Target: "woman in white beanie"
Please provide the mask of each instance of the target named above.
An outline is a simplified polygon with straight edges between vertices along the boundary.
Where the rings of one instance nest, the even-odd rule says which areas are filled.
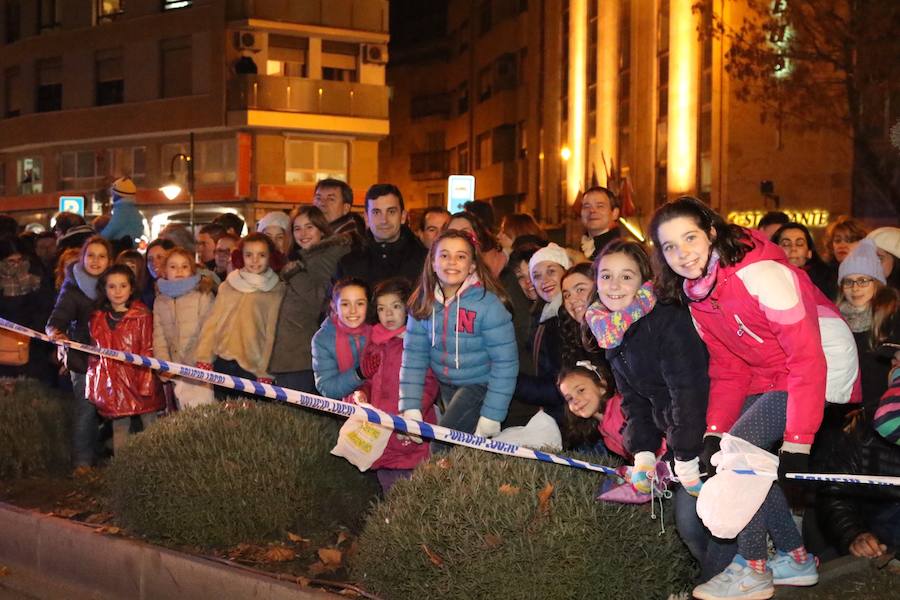
[[[900,228],[896,227],[881,227],[872,231],[866,238],[872,240],[877,248],[877,254],[881,262],[884,274],[888,285],[896,290],[900,290],[900,266],[897,265],[900,260]]]
[[[256,229],[258,233],[263,233],[273,241],[277,249],[281,252],[284,257],[288,257],[290,253],[293,243],[293,239],[291,233],[291,221],[289,216],[282,211],[272,211],[263,216],[257,223]]]
[[[879,355],[876,348],[887,339],[897,339],[900,327],[897,311],[899,298],[897,290],[887,285],[882,264],[876,252],[876,246],[872,239],[863,239],[839,266],[840,296],[837,301],[838,307],[853,332],[858,351],[864,405],[867,418],[871,420],[880,398],[887,388],[890,359]]]
[[[514,396],[517,401],[530,405],[541,407],[561,425],[564,421],[564,401],[556,386],[556,378],[561,369],[562,351],[558,312],[562,304],[562,279],[571,264],[566,250],[554,243],[535,251],[529,262],[529,272],[538,300],[533,334],[526,345],[532,360],[533,376],[520,371]]]

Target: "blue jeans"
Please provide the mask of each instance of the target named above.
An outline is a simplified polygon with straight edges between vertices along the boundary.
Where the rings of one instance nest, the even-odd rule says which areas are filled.
[[[84,466],[91,466],[95,463],[99,421],[95,406],[86,397],[86,374],[70,372],[73,390],[73,462],[75,467]]]
[[[869,521],[872,532],[878,538],[880,542],[888,546],[895,546],[900,545],[900,503],[892,503],[887,505],[873,515]]]
[[[474,384],[462,386],[455,386],[451,384],[440,383],[440,398],[443,405],[443,411],[438,425],[467,433],[474,433],[481,413],[482,404],[487,391],[487,384]],[[450,445],[435,441],[432,445],[432,453],[449,452]]]
[[[687,493],[682,487],[678,485],[674,498],[676,528],[682,540],[701,567],[700,582],[705,582],[724,570],[731,562],[738,547],[734,541],[715,539],[703,523],[696,511],[697,498]]]
[[[305,370],[292,372],[280,373],[275,375],[274,382],[278,386],[307,393],[318,395],[318,392],[315,386],[314,370]]]
[[[237,361],[216,358],[213,363],[213,370],[217,372],[238,377],[253,380],[258,378],[252,373],[245,370],[239,365]],[[247,398],[255,400],[266,400],[266,398],[247,392],[241,392],[228,387],[216,386],[214,391],[216,399],[221,401],[236,400],[243,398]]]

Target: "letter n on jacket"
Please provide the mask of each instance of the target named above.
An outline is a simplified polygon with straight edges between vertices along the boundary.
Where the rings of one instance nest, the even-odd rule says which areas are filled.
[[[458,310],[457,321],[457,332],[460,332],[470,334],[474,334],[474,326],[477,314],[477,312],[475,311],[462,308]]]

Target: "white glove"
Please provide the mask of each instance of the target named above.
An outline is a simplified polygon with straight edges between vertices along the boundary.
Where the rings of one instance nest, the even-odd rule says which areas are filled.
[[[500,422],[481,416],[480,416],[475,430],[474,435],[488,438],[497,435],[501,430],[501,426]]]
[[[419,422],[423,421],[423,416],[421,410],[417,409],[409,409],[402,412],[401,415],[404,419],[419,421]],[[397,435],[399,440],[408,440],[421,445],[423,442],[422,438],[416,434],[398,432]]]

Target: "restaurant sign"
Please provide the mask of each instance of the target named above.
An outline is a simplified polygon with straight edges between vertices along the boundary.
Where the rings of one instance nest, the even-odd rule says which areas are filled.
[[[829,222],[829,211],[820,209],[805,209],[801,210],[783,209],[783,212],[788,215],[791,221],[802,224],[810,228],[819,228],[827,226]],[[759,221],[766,211],[754,210],[748,211],[733,211],[727,214],[727,221],[744,227],[752,228],[756,227]]]

